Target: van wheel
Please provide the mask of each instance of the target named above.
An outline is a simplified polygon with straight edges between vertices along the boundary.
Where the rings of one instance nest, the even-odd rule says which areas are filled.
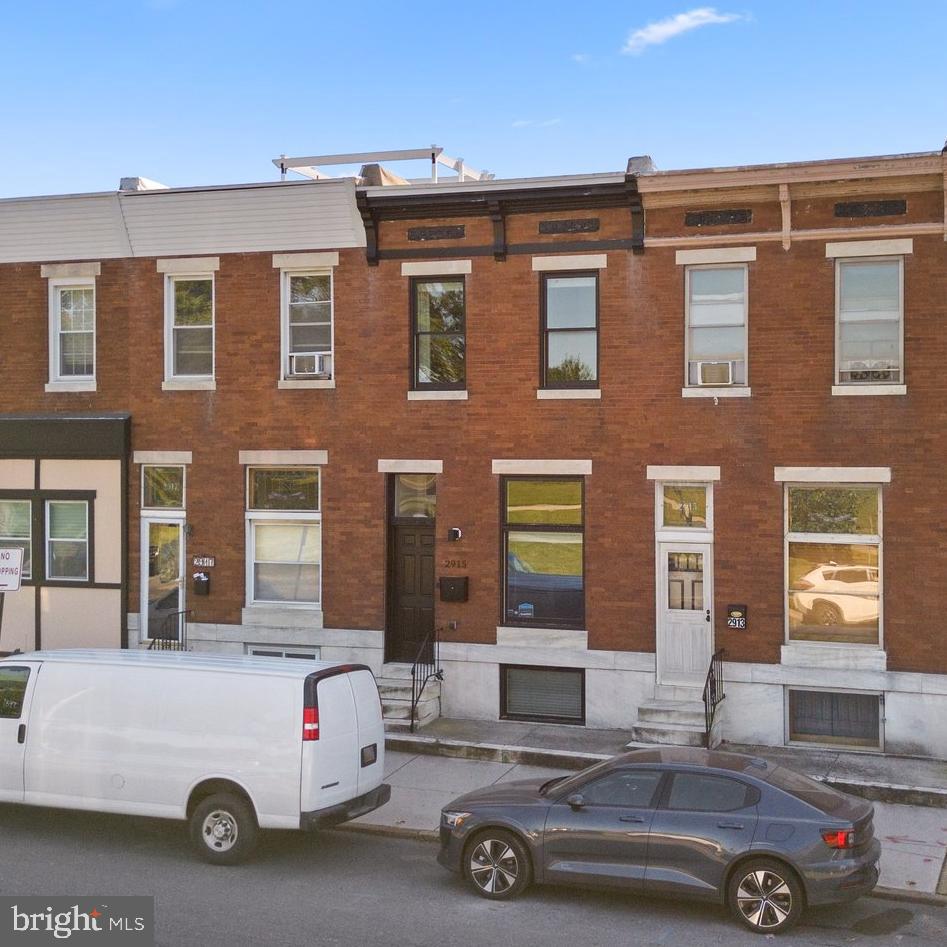
[[[466,877],[478,894],[489,899],[504,900],[516,897],[528,887],[532,879],[532,866],[529,853],[521,840],[512,833],[499,829],[485,831],[474,838],[466,848],[464,870]]]
[[[251,806],[239,796],[228,793],[219,793],[207,797],[197,806],[190,819],[190,835],[202,858],[213,864],[232,865],[244,860],[257,845],[258,828]]]
[[[795,873],[786,865],[774,859],[758,858],[743,863],[733,874],[729,882],[727,894],[729,906],[733,914],[752,930],[758,933],[771,934],[781,933],[788,930],[797,923],[802,914],[804,897],[801,885]]]

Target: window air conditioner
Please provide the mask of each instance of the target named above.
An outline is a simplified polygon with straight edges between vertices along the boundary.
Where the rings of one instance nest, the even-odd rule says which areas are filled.
[[[308,352],[290,353],[290,372],[291,376],[329,377],[331,373],[331,355],[327,353]]]
[[[732,385],[733,365],[732,361],[699,361],[697,365],[698,369],[698,385],[725,386]]]

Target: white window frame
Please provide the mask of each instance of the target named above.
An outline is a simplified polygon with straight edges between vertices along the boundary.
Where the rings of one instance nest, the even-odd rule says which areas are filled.
[[[835,368],[833,394],[853,394],[858,393],[869,394],[906,394],[906,375],[904,353],[904,257],[899,255],[836,257],[835,262]],[[840,377],[840,354],[841,332],[840,307],[841,299],[841,277],[842,267],[847,264],[884,263],[898,262],[899,350],[899,380],[895,382],[863,382],[842,381]]]
[[[324,564],[322,534],[322,471],[319,465],[305,465],[255,464],[246,466],[245,479],[245,502],[246,506],[245,521],[246,561],[245,566],[246,588],[246,607],[256,607],[317,611],[322,609]],[[255,552],[255,523],[292,524],[304,523],[320,525],[319,578],[316,601],[312,602],[294,602],[274,601],[255,598],[254,576]],[[301,469],[316,469],[318,476],[317,511],[306,511],[261,510],[250,507],[251,491],[251,478],[253,470],[270,468]]]
[[[685,321],[684,356],[684,388],[690,396],[696,391],[707,392],[708,397],[731,391],[743,393],[750,391],[750,373],[748,323],[749,319],[748,264],[744,262],[699,263],[685,265],[684,307]],[[743,269],[744,286],[743,357],[745,382],[719,386],[691,384],[689,371],[691,326],[690,319],[690,294],[691,272],[695,270],[719,270],[722,269]],[[736,326],[716,326],[712,328],[728,328]]]
[[[783,687],[784,717],[784,745],[795,747],[805,747],[815,749],[831,749],[837,751],[872,754],[884,753],[885,735],[885,706],[884,691],[848,688],[787,685]],[[790,739],[791,727],[790,704],[789,699],[790,691],[799,691],[872,696],[879,700],[879,722],[878,743],[876,747],[853,746],[834,742],[825,742],[794,740]]]
[[[713,482],[693,480],[656,480],[655,485],[655,533],[657,542],[712,542],[714,533]],[[684,487],[703,488],[706,493],[706,527],[696,527],[664,526],[664,491],[665,487]]]
[[[49,307],[49,383],[46,390],[96,390],[97,350],[96,340],[97,332],[97,306],[96,277],[70,277],[52,278],[48,279]],[[60,370],[61,342],[61,292],[70,289],[91,289],[93,296],[93,325],[92,330],[93,344],[92,355],[93,369],[90,375],[61,375]]]
[[[285,388],[335,388],[336,379],[335,325],[334,269],[331,265],[324,267],[284,268],[280,270],[280,328],[281,350],[281,375],[278,386]],[[331,370],[330,378],[325,379],[314,379],[295,376],[290,373],[290,328],[289,312],[291,296],[291,277],[327,276],[329,281],[330,358]]]
[[[44,539],[45,571],[45,582],[89,583],[90,579],[90,557],[91,549],[89,525],[90,511],[90,504],[88,500],[59,499],[54,497],[45,500],[44,516],[45,532]],[[50,507],[52,503],[82,505],[85,510],[85,539],[53,539],[50,535]],[[56,542],[84,542],[86,551],[85,560],[85,574],[81,577],[52,576],[50,568],[51,560],[51,544]]]
[[[142,514],[158,514],[165,516],[186,510],[187,492],[187,464],[157,463],[141,464],[140,507]],[[146,506],[145,501],[145,489],[146,471],[151,468],[180,468],[182,475],[182,501],[179,507],[168,507]]]
[[[164,321],[165,349],[165,384],[172,387],[203,387],[208,383],[213,383],[216,375],[216,276],[213,271],[197,272],[190,273],[165,273],[165,317]],[[174,373],[174,332],[175,298],[174,287],[176,282],[201,281],[211,280],[212,287],[211,336],[211,351],[212,361],[210,374],[202,375],[186,375]]]
[[[783,581],[784,643],[788,645],[839,648],[839,647],[876,650],[884,650],[884,587],[883,492],[881,483],[874,481],[844,482],[800,481],[782,482],[784,497],[784,576]],[[789,602],[789,547],[791,543],[797,543],[878,546],[878,638],[876,642],[843,642],[830,640],[790,639]],[[878,506],[878,534],[826,534],[789,532],[789,490],[797,488],[820,489],[872,488],[876,490]]]

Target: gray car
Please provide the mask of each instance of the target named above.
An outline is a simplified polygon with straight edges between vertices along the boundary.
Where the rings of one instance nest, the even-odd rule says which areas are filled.
[[[441,812],[439,863],[463,875],[484,898],[507,899],[522,893],[530,883],[589,884],[724,903],[752,930],[763,933],[783,932],[797,922],[805,907],[850,901],[870,891],[877,884],[880,843],[873,836],[873,805],[762,759],[729,753],[677,747],[629,752],[568,777],[500,783],[459,797]]]

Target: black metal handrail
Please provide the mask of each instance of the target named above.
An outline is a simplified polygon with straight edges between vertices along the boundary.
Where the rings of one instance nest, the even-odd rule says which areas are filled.
[[[417,708],[427,683],[432,679],[443,680],[443,672],[439,665],[439,629],[433,628],[424,639],[419,649],[411,670],[412,688],[412,698],[410,718],[410,731],[414,732],[417,725]]]
[[[711,733],[717,706],[725,699],[725,693],[722,666],[725,649],[719,649],[712,656],[705,681],[703,692],[703,700],[705,711],[705,744],[710,749],[711,739]]]
[[[175,612],[169,613],[163,620],[160,626],[152,635],[148,650],[173,651],[187,651],[187,622],[192,610],[182,610]]]

